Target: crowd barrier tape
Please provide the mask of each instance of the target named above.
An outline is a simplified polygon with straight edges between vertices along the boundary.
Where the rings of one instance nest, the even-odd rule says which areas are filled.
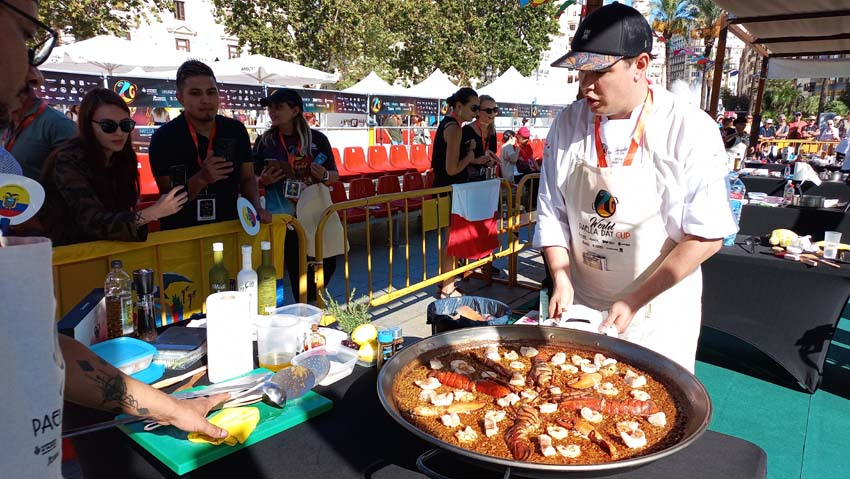
[[[160,321],[163,325],[182,320],[202,311],[205,300],[210,291],[208,273],[213,264],[212,242],[223,242],[225,250],[225,265],[231,277],[235,279],[241,267],[241,245],[252,245],[252,263],[255,268],[261,263],[260,241],[271,241],[273,262],[280,280],[284,273],[283,251],[287,228],[295,229],[299,239],[301,302],[306,302],[307,286],[306,239],[302,225],[292,215],[274,215],[272,224],[263,224],[256,236],[246,235],[239,221],[231,221],[174,230],[151,233],[144,243],[101,241],[55,247],[53,253],[54,292],[57,302],[57,312],[60,319],[94,288],[102,288],[112,260],[119,259],[123,261],[123,269],[130,275],[135,269],[150,268],[155,269],[155,285],[160,289],[159,306]]]
[[[839,144],[839,140],[821,141],[806,139],[785,139],[783,140],[772,139],[768,140],[762,140],[758,142],[758,151],[768,151],[776,146],[779,150],[789,147],[794,147],[795,153],[799,155],[808,154],[822,154],[831,155],[835,153],[835,147]]]
[[[505,180],[501,180],[497,227],[499,246],[487,257],[477,260],[471,260],[448,271],[438,271],[437,275],[428,276],[427,260],[429,256],[438,259],[444,239],[443,230],[447,228],[450,209],[451,186],[382,195],[337,203],[327,208],[318,224],[315,239],[316,261],[311,262],[318,291],[323,294],[326,287],[323,268],[323,231],[328,220],[334,215],[339,215],[342,222],[344,234],[348,237],[347,209],[363,208],[366,213],[365,247],[368,287],[367,296],[371,307],[385,304],[453,277],[467,273],[492,263],[496,258],[513,257],[516,240],[515,222],[518,217],[514,212],[513,186]],[[393,285],[394,247],[388,248],[388,270],[387,287],[376,290],[374,286],[372,267],[373,263],[372,212],[382,207],[390,210],[395,204],[398,212],[382,217],[386,222],[389,245],[394,245],[395,223],[399,223],[402,238],[397,238],[403,250],[405,274],[403,287],[395,289]],[[420,245],[413,245],[410,240],[411,216],[410,200],[423,199],[420,227]],[[411,248],[420,247],[422,266],[421,277],[411,278]],[[346,299],[350,297],[351,292],[349,255],[347,251],[343,255],[343,271],[345,282]],[[426,232],[436,230],[436,248],[428,248]],[[500,281],[487,275],[487,281]],[[508,275],[515,279],[516,271]],[[512,285],[509,278],[505,283]],[[320,307],[322,294],[319,295]]]

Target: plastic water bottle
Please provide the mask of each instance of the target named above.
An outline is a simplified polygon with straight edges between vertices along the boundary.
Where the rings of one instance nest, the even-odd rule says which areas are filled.
[[[795,188],[793,182],[790,180],[788,180],[783,192],[783,205],[787,206],[792,205],[794,200],[795,194]]]
[[[249,306],[251,315],[257,314],[258,306],[258,275],[252,268],[252,247],[249,245],[244,245],[241,247],[242,255],[242,269],[237,276],[237,285],[238,291],[246,293],[249,297]]]
[[[126,335],[132,335],[134,331],[132,288],[131,278],[123,269],[122,260],[112,260],[111,269],[106,278],[104,288],[107,322],[107,334],[109,339]]]
[[[790,163],[787,163],[784,169],[783,175],[783,179],[790,180],[792,176],[791,165]]]
[[[731,173],[728,178],[729,184],[729,204],[737,227],[739,223],[744,199],[746,195],[746,190],[745,186],[736,173]],[[736,233],[729,234],[723,241],[723,246],[731,246],[735,244]]]

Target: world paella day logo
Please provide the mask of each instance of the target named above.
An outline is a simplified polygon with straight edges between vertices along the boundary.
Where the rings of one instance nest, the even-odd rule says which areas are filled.
[[[586,222],[580,223],[580,230],[585,233],[590,235],[606,237],[620,237],[623,232],[615,232],[616,222],[610,219],[616,212],[618,199],[605,189],[598,191],[593,203],[593,209],[597,216],[592,217]]]
[[[125,80],[118,80],[113,87],[113,91],[117,94],[123,99],[126,104],[131,104],[135,100],[138,89],[137,85],[129,81]]]
[[[381,98],[377,97],[376,97],[372,99],[371,104],[371,109],[372,113],[378,113],[381,111],[382,107],[382,102]]]

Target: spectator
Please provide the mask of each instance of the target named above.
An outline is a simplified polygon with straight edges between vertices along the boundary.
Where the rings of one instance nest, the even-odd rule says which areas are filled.
[[[253,153],[256,168],[263,170],[258,182],[265,187],[266,205],[270,213],[284,213],[296,216],[296,203],[300,198],[302,188],[310,185],[338,181],[339,177],[331,146],[326,136],[320,132],[310,128],[303,114],[303,100],[296,91],[288,88],[280,88],[268,97],[262,99],[260,104],[267,108],[272,126],[255,143]],[[299,241],[295,231],[286,230],[284,259],[295,299],[300,296]],[[336,268],[336,257],[323,254],[324,282],[328,283]],[[312,268],[307,269],[307,301],[313,303],[316,299],[316,290]],[[326,206],[330,206],[330,196],[328,192]],[[330,241],[325,241],[325,254]],[[296,185],[297,189],[292,191],[289,185]]]
[[[136,154],[131,145],[130,135],[135,126],[126,103],[115,93],[105,88],[96,88],[88,92],[83,99],[79,113],[80,137],[68,141],[53,152],[46,162],[40,181],[45,188],[45,203],[39,215],[46,233],[56,246],[100,240],[131,241],[145,241],[147,237],[147,224],[179,211],[188,199],[181,186],[174,188],[150,207],[134,213],[139,194],[139,177]]]
[[[0,174],[7,174],[22,175],[22,170],[20,165],[11,154],[2,146],[0,146]],[[0,131],[4,130],[9,126],[10,118],[8,110],[4,105],[0,104]]]
[[[473,149],[476,158],[483,158],[483,163],[468,165],[466,171],[468,181],[478,181],[486,178],[486,168],[494,164],[499,160],[496,154],[496,144],[497,140],[494,122],[499,113],[499,109],[494,99],[487,95],[482,95],[479,99],[479,110],[475,119],[462,128],[461,144],[465,145],[474,139],[475,145]]]
[[[395,114],[386,117],[383,124],[386,130],[390,137],[392,145],[398,145],[403,144],[403,137],[401,129],[401,119],[399,115]]]
[[[414,124],[414,136],[412,142],[414,144],[424,144],[428,145],[431,144],[431,140],[429,132],[427,128],[427,123],[424,117],[416,116]]]
[[[789,136],[790,128],[788,124],[786,116],[782,113],[778,118],[778,124],[775,131],[775,137],[778,139],[785,139]]]
[[[744,159],[748,152],[750,135],[746,133],[746,117],[739,115],[734,121],[735,135],[731,147],[727,147],[726,150],[728,156],[729,168],[731,171],[734,167],[734,162],[736,158]]]
[[[183,430],[200,432],[215,438],[225,438],[228,432],[205,421],[205,416],[214,405],[228,398],[228,393],[207,398],[179,401],[128,376],[99,358],[85,346],[69,337],[58,334],[53,314],[26,316],[26,321],[0,320],[0,363],[5,365],[26,364],[27,368],[7,367],[0,370],[0,383],[6,388],[3,407],[0,411],[0,424],[4,424],[4,433],[11,439],[0,451],[0,461],[5,476],[20,479],[58,479],[61,475],[61,428],[57,422],[67,420],[63,416],[63,401],[110,411],[148,417],[162,424],[171,424]],[[36,66],[46,61],[58,38],[57,34],[37,18],[38,2],[19,0],[2,0],[0,7],[0,111],[8,111],[19,106],[15,95],[25,81],[28,57],[30,65]],[[14,304],[22,293],[31,291],[36,285],[22,281],[18,274],[5,274],[0,281],[0,303],[7,305]],[[9,272],[9,265],[18,267],[17,252],[36,245],[14,238],[6,238],[0,253],[0,271]],[[44,310],[23,303],[17,307],[24,314]],[[51,283],[51,269],[42,263],[36,267]],[[34,38],[44,39],[37,49],[27,49],[28,41]],[[49,456],[32,452],[47,445],[53,448]],[[36,292],[46,298],[51,297],[51,290]],[[43,427],[37,427],[39,419],[44,417]]]
[[[838,128],[834,124],[834,119],[830,119],[826,121],[826,127],[820,134],[818,138],[819,141],[836,141],[840,139],[840,134]]]
[[[159,126],[163,125],[170,121],[170,116],[167,110],[161,107],[153,108],[152,118],[154,125]]]
[[[516,165],[519,176],[514,180],[518,183],[523,175],[531,173],[538,172],[539,168],[533,154],[533,150],[531,146],[530,137],[530,130],[526,127],[521,127],[517,132],[516,137],[516,141],[518,148],[518,159]]]
[[[465,87],[460,89],[448,98],[447,102],[451,110],[441,121],[438,127],[432,149],[432,158],[431,165],[434,171],[434,187],[440,187],[467,182],[466,167],[472,164],[485,164],[485,157],[476,157],[474,152],[475,144],[471,143],[476,140],[471,140],[466,144],[462,144],[462,124],[472,120],[479,111],[479,99],[477,93],[471,88]],[[454,278],[448,278],[439,285],[438,298],[457,297],[463,295],[454,283]],[[440,254],[441,262],[441,271],[449,271],[455,268],[455,259],[446,253],[447,241],[443,241]]]
[[[838,125],[839,133],[839,137],[843,139],[850,138],[850,113],[847,113],[844,119],[841,120]]]
[[[803,130],[807,124],[802,118],[803,116],[802,112],[796,112],[794,116],[795,116],[795,120],[789,124],[789,132],[788,139],[803,139]]]
[[[746,125],[744,129],[744,130],[747,134],[751,134],[752,128],[753,117],[751,114],[747,114],[746,117]]]
[[[71,120],[75,123],[77,123],[78,117],[78,105],[71,105],[69,109],[65,114],[66,117]]]
[[[37,85],[42,77],[37,68],[31,66],[26,79],[27,84],[20,92],[21,107],[17,110],[12,112],[12,119],[15,125],[5,147],[21,165],[24,175],[35,180],[39,179],[45,161],[52,151],[60,144],[76,136],[76,124],[67,118],[60,112],[48,106],[47,102],[39,98],[36,94]]]
[[[772,119],[769,118],[764,121],[764,126],[760,127],[759,134],[759,141],[767,140],[771,140],[775,138],[776,129],[775,128]]]
[[[817,139],[820,135],[821,131],[817,123],[817,117],[813,115],[808,118],[808,123],[803,127],[802,132],[802,139]]]
[[[219,106],[219,93],[213,71],[201,61],[189,60],[177,70],[177,98],[184,109],[183,113],[158,129],[151,138],[149,153],[151,167],[161,193],[171,189],[171,174],[182,166],[188,184],[188,204],[176,214],[161,220],[161,229],[166,230],[237,219],[236,201],[240,193],[254,205],[262,222],[271,222],[271,215],[260,206],[256,179],[251,158],[251,143],[245,126],[237,121],[217,114]]]
[[[502,140],[503,142],[500,154],[500,163],[501,177],[513,183],[518,173],[516,169],[516,165],[518,157],[518,148],[516,145],[516,134],[511,130],[507,130],[503,132]]]
[[[724,143],[726,149],[731,148],[735,143],[738,133],[733,124],[734,119],[730,117],[723,118],[723,127],[721,133]]]

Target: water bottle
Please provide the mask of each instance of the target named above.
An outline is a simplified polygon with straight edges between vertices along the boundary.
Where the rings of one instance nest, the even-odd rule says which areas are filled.
[[[783,174],[783,178],[787,180],[790,180],[792,176],[791,166],[790,162],[785,166]]]
[[[737,227],[739,222],[744,200],[746,194],[746,190],[745,186],[736,173],[731,173],[728,178],[729,184],[729,204]],[[724,238],[723,242],[723,246],[731,246],[735,244],[735,242],[737,231]]]
[[[794,200],[795,194],[795,188],[793,182],[790,180],[788,180],[783,192],[783,205],[788,206],[792,205]]]
[[[132,288],[131,278],[123,269],[122,260],[112,260],[111,269],[106,278],[104,287],[107,322],[107,335],[109,339],[126,335],[132,335],[134,331]]]

